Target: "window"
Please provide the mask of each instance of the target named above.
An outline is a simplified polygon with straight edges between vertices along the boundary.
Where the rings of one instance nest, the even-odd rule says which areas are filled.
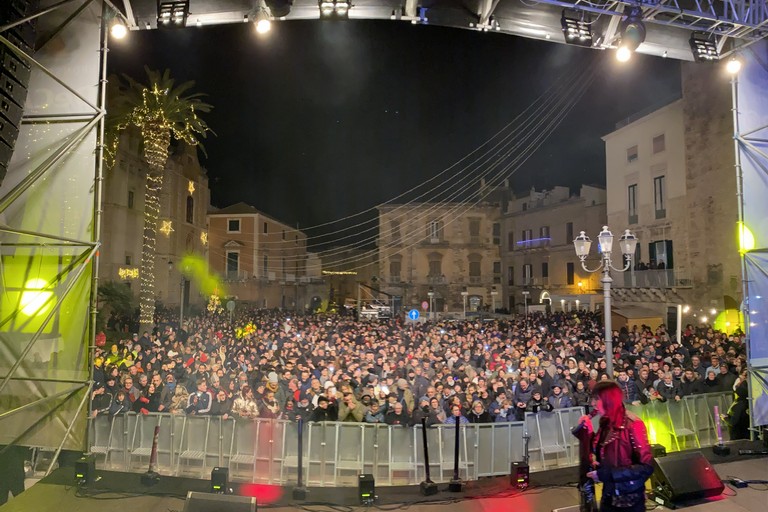
[[[237,275],[239,268],[239,252],[233,251],[227,251],[226,256],[226,272],[227,276]]]
[[[507,275],[508,285],[510,286],[514,286],[514,267],[510,266],[507,271]]]
[[[479,241],[480,235],[480,219],[475,218],[471,218],[469,221],[469,232],[470,240],[475,241]]]
[[[187,196],[186,201],[186,222],[191,224],[194,220],[194,200],[192,196]]]
[[[507,237],[508,238],[507,243],[508,247],[508,251],[513,251],[515,247],[515,240],[514,233],[513,231],[509,231]]]
[[[674,268],[673,255],[673,242],[670,240],[661,240],[649,243],[649,251],[650,265],[651,269],[670,269]]]
[[[128,191],[127,200],[127,206],[129,209],[133,209],[134,207],[135,196],[135,192],[131,190]]]
[[[482,281],[481,268],[482,256],[478,254],[470,254],[468,257],[469,277],[470,284],[478,284]]]
[[[627,206],[628,214],[628,224],[635,224],[638,222],[637,205],[637,184],[633,184],[628,186]]]
[[[240,233],[240,219],[228,219],[228,226],[227,231],[231,233],[234,232]]]
[[[282,231],[282,240],[286,240],[286,232],[284,228]]]
[[[442,276],[442,255],[438,253],[430,253],[428,256],[428,266],[429,270],[428,277],[431,278],[438,278]]]
[[[132,265],[132,256],[128,254],[126,254],[125,257],[125,265],[130,266]]]
[[[443,230],[443,225],[442,221],[437,220],[433,220],[428,223],[427,230],[427,237],[432,241],[436,242],[442,240]]]
[[[390,278],[391,282],[397,283],[401,282],[401,267],[402,263],[400,258],[394,258],[390,260],[389,266],[389,270]]]
[[[634,162],[638,160],[638,146],[636,145],[627,149],[627,162],[630,163]]]
[[[547,240],[550,238],[550,230],[549,226],[543,226],[541,227],[540,228],[540,238]]]
[[[542,278],[548,278],[548,262],[542,262],[541,271]]]
[[[532,268],[532,264],[524,264],[523,267],[523,285],[529,285],[533,284]]]
[[[401,239],[400,222],[396,220],[391,220],[390,225],[391,239],[393,244],[397,244],[401,243]]]
[[[268,255],[263,255],[263,264],[262,262],[263,270],[263,277],[265,277],[265,278],[269,276],[268,270],[268,266],[269,260]]]
[[[566,240],[566,244],[571,244],[574,239],[574,235],[573,224],[572,222],[568,222],[567,224],[566,222],[566,235],[565,233]]]
[[[657,219],[661,219],[666,217],[665,204],[665,176],[659,176],[654,179],[654,195],[655,217]]]
[[[523,231],[523,240],[525,241],[529,241],[533,239],[532,233],[532,229],[527,229]]]
[[[526,203],[522,203],[522,211],[527,211],[528,207],[528,204]]]
[[[496,245],[500,245],[501,227],[500,223],[493,223],[492,232],[493,240],[493,244]]]
[[[574,263],[572,262],[568,262],[567,264],[566,275],[566,284],[569,285],[573,285],[575,281],[575,272]]]
[[[268,224],[269,223],[265,222],[263,224],[263,232],[264,234],[268,234]]]
[[[496,284],[500,284],[501,280],[501,262],[499,261],[494,261],[493,264],[493,283]]]
[[[665,151],[665,136],[666,135],[662,134],[652,138],[654,139],[652,141],[653,153],[656,154]]]

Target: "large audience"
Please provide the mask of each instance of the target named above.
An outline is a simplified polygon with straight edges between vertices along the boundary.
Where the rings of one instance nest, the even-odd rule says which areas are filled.
[[[577,406],[590,407],[591,389],[602,379],[613,378],[619,383],[627,403],[638,405],[656,401],[678,401],[687,395],[734,390],[746,380],[744,336],[723,334],[708,326],[686,326],[679,341],[663,325],[652,327],[641,325],[614,331],[614,376],[607,373],[606,349],[600,318],[589,312],[543,313],[499,319],[454,320],[417,323],[401,318],[360,322],[349,316],[327,315],[296,316],[282,311],[253,309],[239,312],[231,323],[229,315],[207,314],[187,319],[181,329],[166,312],[159,314],[153,332],[124,332],[95,350],[91,415],[163,412],[184,415],[213,415],[240,420],[271,418],[291,420],[382,423],[391,425],[438,424],[507,422],[523,419],[525,413]]]

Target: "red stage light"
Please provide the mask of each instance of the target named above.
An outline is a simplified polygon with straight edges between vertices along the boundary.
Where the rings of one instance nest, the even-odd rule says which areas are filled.
[[[240,489],[240,494],[249,497],[256,497],[258,505],[264,505],[276,503],[283,497],[283,491],[282,487],[274,485],[258,484],[243,484]]]

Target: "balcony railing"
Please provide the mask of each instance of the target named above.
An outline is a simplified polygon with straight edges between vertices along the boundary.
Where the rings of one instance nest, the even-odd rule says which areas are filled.
[[[612,272],[611,275],[613,279],[612,287],[619,288],[667,288],[688,287],[692,287],[692,282],[688,274],[675,269],[663,269],[661,270],[635,270],[622,273],[618,272]]]
[[[448,282],[447,278],[444,276],[428,276],[427,279],[428,284],[447,284]]]
[[[249,272],[242,270],[238,270],[236,271],[227,271],[224,276],[224,281],[240,281],[245,280],[249,278]]]

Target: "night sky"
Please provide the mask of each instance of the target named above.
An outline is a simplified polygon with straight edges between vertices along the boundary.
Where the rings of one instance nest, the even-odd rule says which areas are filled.
[[[209,157],[200,157],[209,174],[213,205],[221,208],[242,200],[291,225],[314,226],[374,207],[421,183],[466,155],[512,120],[570,66],[586,66],[594,60],[600,60],[596,80],[562,125],[529,161],[512,176],[512,187],[519,192],[561,185],[605,184],[604,135],[613,130],[616,122],[639,111],[662,105],[680,93],[678,61],[635,55],[629,64],[618,64],[612,53],[529,40],[507,35],[385,21],[318,22],[314,21],[275,22],[266,37],[256,34],[252,24],[132,32],[124,41],[111,41],[108,71],[126,73],[146,83],[143,65],[160,70],[168,68],[178,83],[192,79],[214,109],[205,119],[216,134],[204,142]]]

